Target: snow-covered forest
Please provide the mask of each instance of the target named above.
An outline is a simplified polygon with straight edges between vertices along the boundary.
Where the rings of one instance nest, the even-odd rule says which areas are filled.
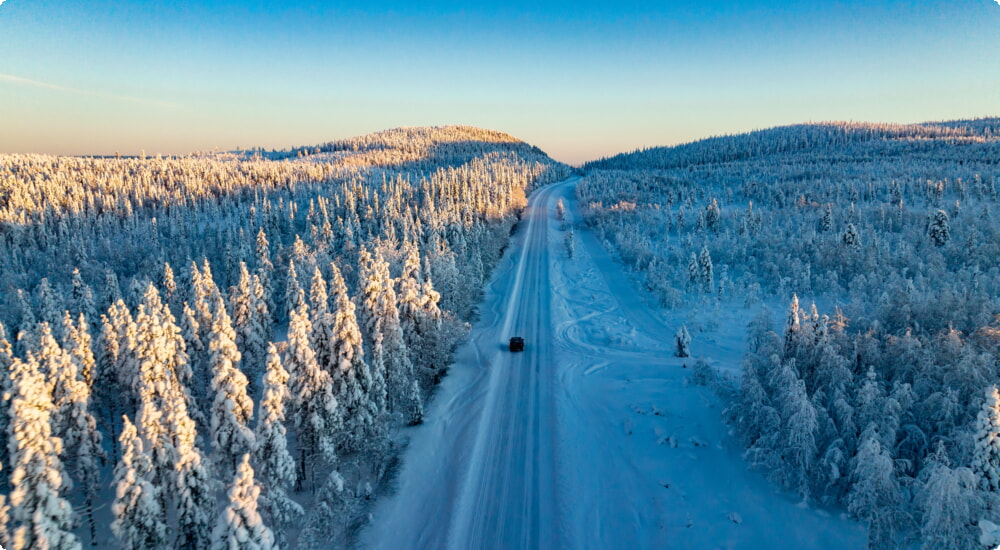
[[[747,341],[741,376],[715,385],[729,403],[725,415],[750,464],[808,504],[840,508],[868,526],[870,548],[966,549],[993,547],[1000,539],[1000,413],[1000,197],[1000,119],[909,125],[845,123],[798,125],[710,139],[676,147],[643,150],[589,163],[576,192],[589,227],[636,273],[645,288],[667,309],[698,308],[706,314],[741,312]],[[711,357],[713,351],[680,326],[677,349]]]
[[[533,188],[566,177],[568,168],[507,134],[467,127],[401,129],[285,152],[212,153],[170,158],[84,158],[0,154],[0,374],[0,432],[8,437],[0,449],[0,543],[3,547],[67,549],[90,545],[128,549],[326,548],[348,544],[370,501],[390,473],[400,445],[399,427],[421,422],[423,408],[473,317],[482,284],[498,261]]]

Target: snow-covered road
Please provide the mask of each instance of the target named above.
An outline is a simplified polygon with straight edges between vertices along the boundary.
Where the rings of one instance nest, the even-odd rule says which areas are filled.
[[[802,506],[747,469],[720,419],[720,403],[710,390],[687,383],[690,372],[672,353],[671,335],[683,318],[684,311],[672,317],[644,303],[620,268],[590,233],[577,229],[576,253],[569,259],[554,208],[561,197],[572,222],[575,178],[534,192],[507,254],[486,289],[479,320],[427,412],[424,425],[407,430],[410,440],[392,495],[383,495],[361,540],[365,547],[393,550],[416,548],[484,549],[627,548],[864,548],[864,532],[859,526],[836,515]],[[723,325],[707,354],[731,369],[742,352],[742,325]],[[506,340],[515,334],[526,338],[524,353],[507,352]]]

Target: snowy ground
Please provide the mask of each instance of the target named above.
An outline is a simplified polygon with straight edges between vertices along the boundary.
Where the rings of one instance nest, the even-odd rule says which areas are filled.
[[[689,383],[694,358],[674,358],[672,335],[682,322],[692,329],[694,354],[708,357],[719,370],[735,372],[742,352],[746,312],[725,314],[694,310],[666,312],[646,304],[622,271],[592,235],[577,226],[575,257],[568,257],[554,207],[561,196],[571,223],[575,209],[574,179],[535,192],[508,252],[486,291],[480,318],[428,411],[425,424],[407,431],[411,439],[392,494],[382,497],[361,540],[366,547],[393,550],[408,548],[690,548],[694,549],[753,548],[864,549],[864,529],[838,514],[803,506],[747,468],[720,418],[721,404],[709,388]],[[506,352],[507,337],[521,334],[527,343],[524,353]]]

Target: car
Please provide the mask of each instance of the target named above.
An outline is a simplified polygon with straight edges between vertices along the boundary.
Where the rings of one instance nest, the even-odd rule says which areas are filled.
[[[510,337],[509,347],[510,352],[520,351],[524,351],[524,341],[523,337],[516,336],[511,338]]]

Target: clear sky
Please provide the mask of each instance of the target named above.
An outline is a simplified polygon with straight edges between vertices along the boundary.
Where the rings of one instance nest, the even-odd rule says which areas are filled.
[[[635,0],[513,0],[482,6],[459,0],[321,2],[236,0],[183,2],[0,0],[0,152],[83,154],[185,153],[197,150],[257,146],[276,148],[312,144],[398,126],[467,124],[505,131],[540,147],[558,159],[573,163],[645,146],[674,144],[714,135],[806,121],[839,120],[912,122],[1000,115],[1000,0],[799,1]]]

